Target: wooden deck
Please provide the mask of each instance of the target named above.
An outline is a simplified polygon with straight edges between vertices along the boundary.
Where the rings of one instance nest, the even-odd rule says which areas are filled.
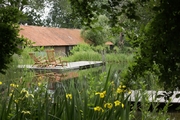
[[[48,72],[55,72],[60,73],[65,71],[78,70],[86,69],[96,67],[102,66],[103,65],[102,61],[79,61],[75,62],[71,62],[67,63],[67,66],[59,66],[53,67],[55,66],[42,67],[38,67],[30,65],[18,65],[18,68],[23,69],[28,69],[33,70],[37,72],[45,72],[43,71]]]
[[[180,103],[180,91],[173,91],[173,93],[174,94],[170,95],[170,92],[162,91],[153,91],[149,90],[149,91],[142,92],[138,90],[132,90],[132,92],[129,98],[129,103],[130,101],[132,105],[133,104],[137,103],[138,107],[139,106],[138,108],[142,105],[142,95],[146,97],[144,98],[150,102],[148,103],[151,103],[149,110],[152,111],[154,108],[153,103],[157,104],[157,110],[160,110],[164,108],[169,101],[169,103],[168,112],[180,111],[178,108],[178,110],[175,108],[179,107]],[[167,100],[168,96],[169,94],[170,101]],[[139,110],[140,110],[140,109],[137,109]]]
[[[56,84],[61,84],[61,81],[77,78],[78,78],[78,71],[81,70],[97,67],[104,65],[102,61],[78,61],[76,62],[70,62],[65,66],[55,66],[57,67],[52,66],[44,67],[40,67],[29,65],[18,65],[18,68],[21,70],[27,69],[28,70],[35,71],[36,73],[36,74],[33,79],[35,83],[41,75],[41,77],[43,77],[47,78],[49,82],[48,83],[48,89],[52,91],[53,92],[56,88],[58,85]]]
[[[171,103],[179,103],[180,105],[180,91],[173,91],[172,97],[171,95],[170,97],[170,93],[165,91],[147,91],[143,93],[138,90],[133,90],[130,96],[130,101],[135,102],[138,97],[138,101],[140,102],[142,97],[141,98],[142,94],[147,96],[145,97],[148,98],[149,102],[153,102],[166,103],[168,102],[166,98],[168,97],[168,94],[171,100]],[[175,97],[178,96],[179,93],[179,97]]]

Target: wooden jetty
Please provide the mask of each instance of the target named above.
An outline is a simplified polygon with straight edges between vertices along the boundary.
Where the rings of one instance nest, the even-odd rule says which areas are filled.
[[[164,91],[159,91],[149,90],[145,91],[137,90],[133,90],[132,89],[131,94],[129,97],[129,101],[133,104],[137,103],[140,107],[141,106],[143,97],[148,101],[145,102],[148,102],[152,104],[154,104],[152,103],[158,104],[158,108],[160,108],[160,109],[164,107],[168,102],[169,104],[168,111],[176,111],[176,108],[179,107],[180,107],[180,91],[168,91],[170,92]],[[151,105],[150,109],[154,110],[153,109],[153,105]]]
[[[49,79],[48,88],[49,90],[54,91],[58,85],[62,83],[59,82],[63,80],[75,79],[73,78],[78,78],[78,71],[81,70],[97,67],[99,67],[103,65],[103,62],[101,61],[78,61],[76,62],[68,62],[66,66],[57,66],[39,67],[31,65],[18,65],[18,68],[21,70],[27,69],[28,70],[36,72],[38,74],[34,77],[35,81],[39,76],[47,77]]]
[[[91,68],[96,67],[102,66],[103,64],[103,62],[101,61],[79,61],[75,62],[69,62],[68,61],[67,66],[55,66],[57,67],[52,66],[44,67],[40,67],[29,65],[18,65],[18,68],[23,69],[27,69],[32,70],[36,72],[52,72],[61,73],[65,71],[80,70]]]
[[[136,101],[137,98],[139,98],[138,101],[141,101],[142,97],[142,95],[145,95],[149,102],[155,102],[166,103],[168,102],[168,98],[172,99],[171,100],[171,103],[180,103],[180,91],[173,91],[173,94],[172,92],[162,91],[156,91],[150,90],[142,92],[139,90],[132,90],[132,92],[130,96],[130,100],[132,101]]]

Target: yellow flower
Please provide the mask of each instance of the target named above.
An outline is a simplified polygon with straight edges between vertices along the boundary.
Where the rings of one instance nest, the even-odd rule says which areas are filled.
[[[72,94],[66,94],[66,98],[68,99],[72,99]]]
[[[12,93],[10,93],[9,96],[12,96]]]
[[[133,91],[129,90],[128,94],[131,94],[132,92]]]
[[[33,99],[34,97],[34,95],[33,94],[29,94],[29,97],[30,95]]]
[[[100,93],[100,98],[104,98],[105,94],[104,93]]]
[[[15,103],[18,103],[18,100],[15,100]]]
[[[25,94],[25,97],[28,98],[29,96],[29,94]]]
[[[2,84],[1,80],[0,82],[0,86]]]
[[[104,103],[104,108],[109,108],[110,110],[113,106],[113,104],[112,103],[106,103],[105,105]]]
[[[17,86],[15,84],[11,83],[10,86],[15,88]]]
[[[27,114],[31,114],[30,111],[23,111],[20,113]]]
[[[15,88],[20,86],[12,83],[11,82],[10,86]]]
[[[99,94],[100,98],[104,98],[106,93],[106,91],[102,91],[104,92],[98,92],[94,94],[97,95]]]
[[[100,113],[100,111],[104,112],[104,111],[100,106],[96,106],[95,108],[94,106],[94,111],[99,111]]]
[[[123,103],[121,104],[122,108],[124,108],[124,104]]]
[[[95,95],[101,94],[100,93],[100,92],[96,92]]]
[[[34,95],[33,94],[29,94],[28,91],[25,95],[25,96],[27,99],[30,95],[33,99],[34,97]]]
[[[38,86],[41,86],[41,84],[42,83],[38,82]]]
[[[29,94],[27,90],[24,89],[26,88],[23,88],[20,93],[23,94],[21,93]]]
[[[118,87],[116,92],[118,93],[122,93],[123,91],[123,89],[119,88]]]
[[[115,106],[119,106],[121,102],[119,100],[115,100],[117,101],[114,101]]]
[[[124,86],[123,84],[122,88],[126,88],[125,84]]]

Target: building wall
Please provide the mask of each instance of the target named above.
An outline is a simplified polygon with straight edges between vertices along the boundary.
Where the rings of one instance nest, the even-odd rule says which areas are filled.
[[[55,51],[56,55],[65,56],[66,54],[66,46],[55,46],[57,47],[53,47]]]
[[[55,50],[55,54],[61,56],[68,56],[70,54],[70,50],[73,49],[74,46],[73,45],[71,46],[60,46],[46,47],[43,48],[47,49],[54,49]]]
[[[64,46],[51,46],[53,47],[48,46],[47,48],[47,46],[43,48],[48,49],[54,49],[55,50],[55,54],[61,56],[59,55],[63,56],[61,55],[65,56],[66,54],[65,55],[66,49],[66,47]]]

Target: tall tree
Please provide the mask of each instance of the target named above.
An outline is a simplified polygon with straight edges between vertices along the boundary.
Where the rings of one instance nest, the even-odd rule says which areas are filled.
[[[107,3],[103,4],[99,9],[95,3],[95,0],[87,1],[89,0],[70,0],[73,7],[78,17],[84,17],[81,19],[87,22],[85,22],[89,27],[89,23],[94,21],[97,14],[101,13],[101,9],[107,10],[109,17],[110,21],[113,26],[120,26],[119,20],[119,16],[124,15],[128,18],[132,20],[137,20],[141,17],[141,24],[135,21],[135,26],[136,25],[140,26],[136,28],[136,31],[140,31],[138,36],[132,37],[134,39],[131,39],[133,46],[140,48],[136,55],[135,62],[129,69],[126,77],[127,81],[136,81],[140,77],[144,75],[149,71],[159,76],[160,81],[163,85],[165,89],[169,90],[180,86],[179,82],[180,78],[180,56],[179,58],[180,51],[179,46],[180,48],[180,38],[179,34],[180,26],[179,19],[180,21],[180,5],[178,0],[118,0],[107,0]],[[153,12],[153,15],[149,14],[151,16],[147,17],[143,12],[149,13]],[[139,5],[141,6],[141,9],[138,9]],[[144,27],[140,25],[144,23]],[[150,4],[151,6],[147,5]]]
[[[92,42],[90,43],[94,43],[92,44],[96,46],[99,45],[104,45],[105,43],[106,42],[111,40],[109,40],[110,32],[110,28],[108,22],[109,21],[107,17],[104,15],[99,15],[97,22],[96,22],[92,24],[91,25],[91,29],[90,29],[86,27],[83,28],[81,32],[82,38],[83,36],[85,40],[88,40]]]
[[[26,19],[23,19],[19,22],[23,24],[36,25],[43,25],[43,22],[41,18],[43,17],[43,15],[46,4],[50,4],[48,3],[52,1],[50,0],[1,0],[1,6],[5,7],[8,6],[15,7],[21,11],[26,15]]]
[[[179,58],[180,51],[179,46],[180,48],[180,36],[178,35],[180,28],[180,23],[178,22],[180,19],[180,5],[178,4],[178,0],[162,0],[157,2],[154,5],[153,10],[156,14],[142,30],[142,36],[138,39],[135,41],[140,49],[136,57],[136,64],[133,65],[129,70],[130,70],[128,74],[130,75],[126,78],[135,80],[139,77],[146,74],[148,70],[149,71],[152,72],[159,76],[160,83],[163,85],[166,90],[171,90],[180,87],[180,56]]]
[[[56,1],[52,1],[50,11],[48,15],[48,17],[46,21],[48,26],[58,27],[67,28],[80,28],[81,26],[79,21],[80,21],[78,17],[77,19],[73,13],[72,15],[72,11],[71,6],[69,2],[69,0],[54,0]]]
[[[19,36],[19,24],[18,26],[19,21],[22,17],[22,14],[17,8],[8,6],[6,7],[1,7],[0,10],[0,44],[0,57],[1,61],[0,68],[0,73],[5,73],[5,71],[8,67],[8,64],[11,63],[13,54],[20,54],[21,50],[19,45],[22,45],[24,40],[24,39]]]

